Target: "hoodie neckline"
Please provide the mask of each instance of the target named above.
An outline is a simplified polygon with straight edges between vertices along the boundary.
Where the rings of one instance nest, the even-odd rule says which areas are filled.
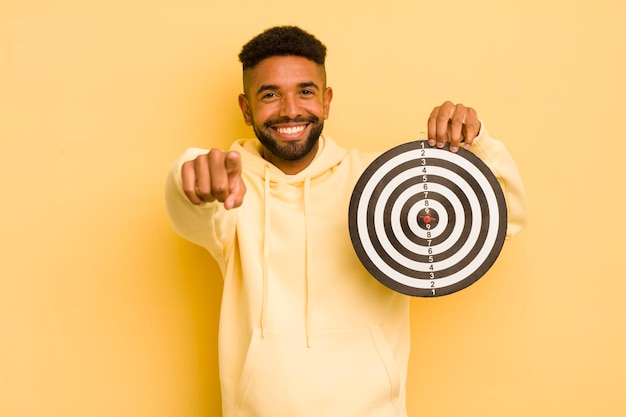
[[[250,139],[242,139],[235,142],[230,149],[237,151],[241,154],[245,169],[249,170],[264,179],[269,174],[272,183],[276,183],[283,182],[291,184],[303,183],[305,178],[313,179],[328,172],[329,168],[337,164],[344,158],[348,151],[335,143],[328,135],[322,134],[319,139],[319,145],[316,155],[308,166],[297,174],[286,174],[277,167],[266,160],[262,157],[262,145],[256,138]]]

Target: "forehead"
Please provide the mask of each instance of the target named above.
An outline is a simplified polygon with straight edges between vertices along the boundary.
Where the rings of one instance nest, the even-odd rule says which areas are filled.
[[[254,67],[244,71],[244,88],[254,90],[263,85],[273,85],[286,88],[286,87],[293,86],[306,82],[313,82],[321,88],[325,87],[325,76],[323,67],[306,58],[298,56],[273,56],[275,57],[266,58]]]

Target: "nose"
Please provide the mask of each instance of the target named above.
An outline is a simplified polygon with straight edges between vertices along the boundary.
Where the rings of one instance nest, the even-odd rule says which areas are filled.
[[[294,119],[300,116],[300,110],[298,105],[297,98],[291,95],[286,95],[282,97],[280,111],[280,117],[289,117],[290,119]]]

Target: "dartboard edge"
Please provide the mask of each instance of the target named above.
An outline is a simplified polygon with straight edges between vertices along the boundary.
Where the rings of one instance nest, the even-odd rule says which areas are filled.
[[[507,209],[504,194],[495,176],[488,166],[473,153],[462,148],[455,153],[449,151],[449,144],[442,148],[432,147],[424,139],[401,144],[382,153],[367,166],[357,181],[350,199],[348,219],[350,237],[357,257],[372,276],[388,288],[407,295],[419,297],[436,297],[455,293],[473,284],[492,267],[500,253],[506,237]]]

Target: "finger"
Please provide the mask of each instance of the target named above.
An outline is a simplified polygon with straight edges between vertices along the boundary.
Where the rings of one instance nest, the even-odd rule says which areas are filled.
[[[450,150],[453,152],[457,152],[459,148],[460,143],[463,138],[463,133],[464,125],[466,121],[467,112],[467,108],[461,104],[457,104],[454,108],[449,124],[450,128],[449,136],[450,140]]]
[[[428,127],[427,125],[428,130],[427,134],[428,142],[430,146],[435,146],[436,142],[436,133],[437,117],[440,107],[441,106],[436,106],[432,111],[428,119]]]
[[[465,124],[465,139],[464,148],[469,150],[475,138],[479,134],[481,125],[476,112],[473,108],[468,108]]]
[[[204,202],[197,193],[196,183],[197,179],[196,180],[195,160],[184,162],[181,168],[181,175],[182,185],[183,191],[192,204],[198,205]]]
[[[195,188],[195,192],[202,202],[210,202],[216,200],[213,196],[209,158],[209,154],[203,154],[196,157],[194,161],[194,167],[196,179]]]
[[[454,113],[455,105],[448,101],[447,100],[440,108],[436,118],[436,143],[437,147],[442,148],[450,139],[450,131],[449,126]]]
[[[225,166],[228,178],[229,190],[229,194],[225,200],[224,205],[226,209],[230,209],[238,207],[242,204],[244,195],[246,191],[246,186],[241,176],[242,168],[241,156],[236,152],[230,152],[226,155],[225,162]]]
[[[229,194],[228,174],[226,168],[226,153],[218,149],[211,149],[208,159],[209,159],[210,184],[211,188],[211,196],[220,202],[224,202]]]
[[[235,151],[230,151],[225,155],[225,159],[224,163],[227,174],[229,178],[239,176],[241,175],[242,168],[241,157],[239,153]]]

